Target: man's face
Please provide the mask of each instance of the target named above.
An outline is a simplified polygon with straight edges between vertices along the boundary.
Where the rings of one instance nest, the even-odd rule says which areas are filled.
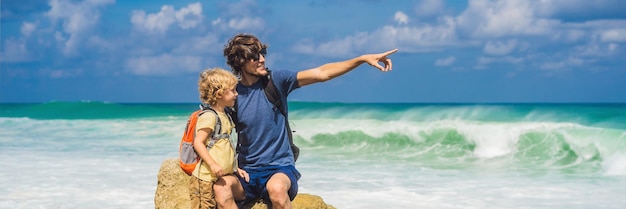
[[[265,48],[263,48],[259,54],[255,57],[255,56],[246,62],[243,73],[244,75],[246,74],[260,77],[265,76],[266,76],[268,72],[267,71],[265,65],[265,57],[266,53],[265,52]]]

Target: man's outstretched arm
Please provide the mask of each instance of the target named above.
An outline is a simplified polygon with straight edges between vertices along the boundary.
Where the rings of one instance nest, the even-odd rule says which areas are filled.
[[[364,63],[367,63],[372,66],[384,72],[392,70],[392,63],[388,56],[398,51],[398,49],[394,49],[389,51],[381,53],[375,54],[367,54],[348,60],[338,62],[328,63],[315,68],[310,69],[301,71],[297,73],[297,79],[300,86],[304,86],[316,83],[321,82],[327,81],[342,75],[354,69]],[[383,65],[378,64],[382,63]]]

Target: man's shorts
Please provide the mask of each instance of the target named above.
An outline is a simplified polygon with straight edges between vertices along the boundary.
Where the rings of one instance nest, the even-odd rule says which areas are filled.
[[[288,176],[291,182],[291,186],[288,191],[288,194],[292,202],[298,192],[298,184],[297,182],[301,176],[294,166],[290,165],[291,166],[274,166],[268,167],[258,171],[251,171],[245,170],[249,173],[250,181],[246,182],[244,178],[238,177],[245,191],[246,199],[238,204],[243,205],[248,204],[251,202],[256,202],[260,197],[265,204],[271,205],[269,194],[266,187],[267,182],[274,174],[278,173],[282,173]]]

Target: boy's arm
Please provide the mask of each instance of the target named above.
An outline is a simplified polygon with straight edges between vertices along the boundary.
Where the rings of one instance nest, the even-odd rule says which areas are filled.
[[[372,66],[384,72],[388,71],[392,69],[392,64],[391,59],[386,57],[398,51],[398,49],[394,49],[389,51],[377,54],[367,54],[356,57],[355,58],[343,61],[325,64],[318,67],[306,70],[301,71],[297,73],[297,77],[298,83],[300,87],[316,83],[321,82],[327,81],[342,75],[354,69],[364,63],[367,63]],[[379,62],[383,62],[383,66],[380,65]]]
[[[197,131],[194,140],[193,144],[194,148],[203,161],[207,162],[210,168],[209,168],[217,177],[221,177],[223,174],[221,167],[215,162],[209,154],[205,144],[207,139],[209,135],[212,131],[212,129],[208,128],[204,128]]]

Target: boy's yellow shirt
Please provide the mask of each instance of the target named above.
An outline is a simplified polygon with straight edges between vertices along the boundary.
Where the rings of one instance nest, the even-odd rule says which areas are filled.
[[[223,169],[224,173],[229,174],[234,172],[235,151],[234,151],[229,138],[225,138],[217,141],[209,150],[209,154]],[[213,181],[217,180],[216,176],[212,172],[208,164],[202,160],[195,168],[192,174],[193,175],[204,181]],[[206,128],[214,129],[216,124],[215,114],[207,112],[198,117],[198,121],[196,127],[196,132],[201,129]],[[231,124],[229,117],[223,112],[217,112],[221,123],[221,134],[231,134],[235,124]],[[205,146],[210,142],[210,137],[214,134],[210,133],[206,141]]]

